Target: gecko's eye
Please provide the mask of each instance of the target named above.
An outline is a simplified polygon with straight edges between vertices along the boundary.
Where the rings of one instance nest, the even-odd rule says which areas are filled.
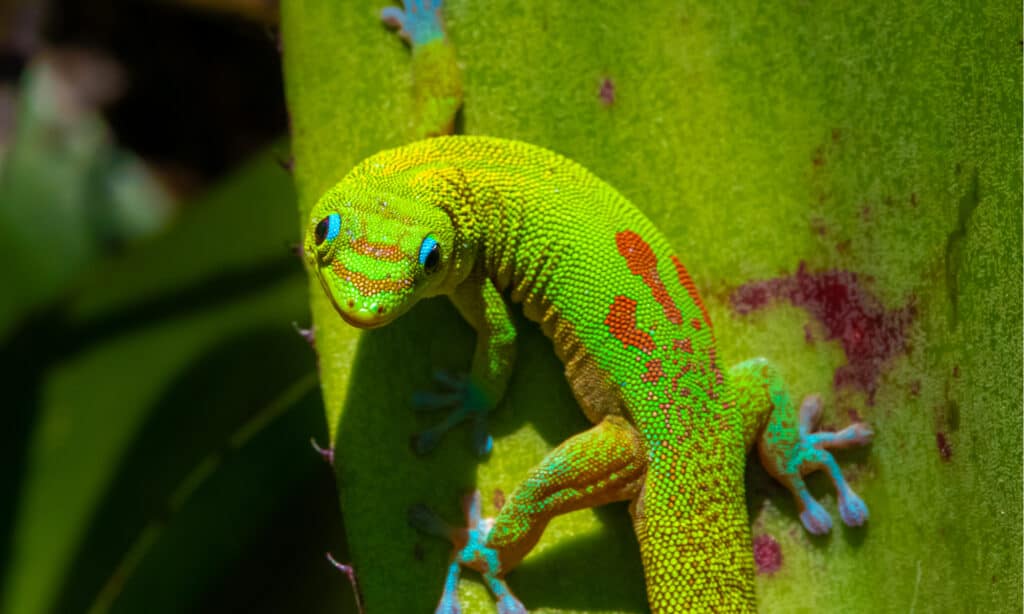
[[[422,242],[419,253],[419,262],[424,267],[424,271],[429,274],[435,272],[440,264],[441,257],[439,245],[433,235],[428,235]]]
[[[320,221],[317,225],[314,232],[316,245],[320,245],[326,240],[333,240],[338,234],[340,230],[340,217],[338,213],[332,213]]]

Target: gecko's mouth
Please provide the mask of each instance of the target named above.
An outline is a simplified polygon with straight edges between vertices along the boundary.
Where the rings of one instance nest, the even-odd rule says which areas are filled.
[[[342,307],[336,299],[328,284],[318,272],[317,277],[323,290],[329,299],[336,312],[349,324],[360,329],[369,329],[381,327],[389,322],[390,318],[384,317],[382,311],[359,308],[354,305],[347,309]]]
[[[388,323],[389,320],[381,317],[375,314],[368,314],[365,316],[360,312],[352,313],[338,308],[337,303],[333,303],[340,316],[349,324],[360,329],[367,329],[378,328]],[[332,297],[332,303],[334,302]]]

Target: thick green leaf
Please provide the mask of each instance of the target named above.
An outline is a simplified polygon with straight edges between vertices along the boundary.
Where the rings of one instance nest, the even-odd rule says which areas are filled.
[[[337,516],[327,468],[307,441],[322,430],[313,354],[291,325],[308,319],[301,267],[292,251],[294,197],[289,176],[265,155],[189,210],[170,231],[132,249],[84,277],[73,303],[52,307],[20,330],[3,354],[6,375],[16,382],[12,412],[27,435],[27,449],[11,489],[18,494],[1,607],[4,612],[139,612],[223,611],[231,602],[250,611],[282,611],[282,601],[305,611],[328,611],[351,602],[344,579],[322,557],[335,543]],[[258,589],[238,583],[241,574]]]
[[[667,232],[706,297],[724,354],[738,359],[764,354],[781,367],[796,395],[821,390],[827,400],[826,425],[841,426],[852,409],[874,425],[879,435],[871,449],[844,455],[840,461],[871,508],[871,525],[815,540],[803,532],[787,494],[754,468],[748,493],[754,533],[776,539],[783,559],[779,572],[758,576],[761,607],[768,611],[908,611],[1020,610],[1021,604],[1021,18],[1019,7],[1003,1],[964,6],[951,2],[814,4],[583,3],[564,0],[504,3],[448,1],[448,30],[465,70],[464,132],[522,139],[550,147],[579,161],[619,188]],[[498,442],[490,460],[478,464],[469,452],[468,433],[458,431],[429,459],[416,459],[406,446],[409,435],[426,425],[407,408],[413,390],[428,387],[431,368],[467,368],[472,335],[448,305],[429,302],[390,327],[358,336],[335,315],[314,281],[311,292],[324,394],[350,544],[371,610],[424,612],[439,596],[448,546],[422,540],[404,524],[406,507],[424,501],[456,521],[459,496],[476,486],[485,493],[485,513],[495,488],[508,492],[549,447],[584,426],[548,344],[527,324],[511,393],[495,414]],[[283,5],[286,83],[292,121],[301,229],[317,197],[367,154],[402,143],[412,119],[408,50],[378,22],[376,3],[290,0]],[[528,605],[541,611],[645,609],[641,572],[622,506],[559,518],[509,582]],[[832,306],[859,304],[867,310],[831,321],[813,311],[835,295],[783,295],[800,280],[847,294]],[[489,599],[477,583],[462,583],[468,611],[487,611]],[[811,488],[835,512],[830,486],[819,477]],[[781,294],[775,301],[749,302],[751,288]]]

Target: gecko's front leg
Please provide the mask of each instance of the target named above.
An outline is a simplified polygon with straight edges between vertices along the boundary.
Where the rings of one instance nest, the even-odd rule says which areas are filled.
[[[512,593],[504,578],[530,551],[540,538],[550,520],[556,516],[577,510],[635,498],[638,494],[648,467],[648,449],[638,431],[622,416],[608,416],[595,426],[566,440],[547,455],[514,490],[495,518],[482,518],[478,492],[465,500],[466,528],[452,528],[424,506],[415,506],[409,510],[409,521],[415,529],[449,540],[455,548],[446,576],[445,586],[436,614],[453,614],[460,611],[457,592],[460,566],[480,572],[496,600],[499,614],[525,614],[526,609]]]
[[[456,376],[439,372],[436,377],[448,390],[443,393],[418,393],[414,398],[414,407],[423,410],[452,408],[450,413],[438,424],[418,434],[414,439],[414,447],[418,453],[427,453],[435,447],[446,432],[462,422],[469,420],[473,425],[473,447],[480,456],[488,454],[493,446],[493,438],[488,434],[487,421],[489,411],[494,408],[504,395],[514,361],[516,331],[505,301],[489,279],[480,274],[474,274],[457,288],[450,298],[457,309],[465,319],[477,332],[477,343],[469,376]]]

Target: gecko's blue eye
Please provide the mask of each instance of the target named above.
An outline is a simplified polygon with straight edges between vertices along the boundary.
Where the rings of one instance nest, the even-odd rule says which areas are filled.
[[[423,266],[426,273],[430,274],[437,270],[441,257],[439,245],[433,235],[428,235],[422,242],[419,253],[419,263]]]
[[[315,236],[316,245],[320,245],[326,240],[332,240],[340,233],[340,217],[338,213],[332,213],[320,221],[317,225],[314,232]]]

